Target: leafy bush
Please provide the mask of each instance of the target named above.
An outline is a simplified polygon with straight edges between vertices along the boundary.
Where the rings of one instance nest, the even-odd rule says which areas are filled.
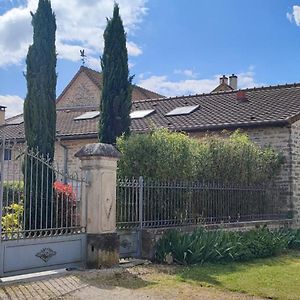
[[[275,177],[279,171],[283,161],[282,156],[270,148],[263,149],[251,142],[247,135],[236,131],[227,138],[213,137],[207,137],[200,140],[192,139],[182,133],[173,133],[165,129],[155,130],[149,134],[133,134],[128,138],[122,137],[118,139],[117,144],[118,149],[122,152],[122,157],[119,162],[118,176],[129,178],[143,176],[150,179],[169,180],[177,179],[182,180],[201,180],[229,182],[248,184],[253,184],[266,182]]]
[[[190,234],[173,230],[164,234],[157,244],[156,251],[156,259],[160,262],[164,262],[172,258],[173,261],[180,264],[201,264],[205,262],[245,261],[253,259],[273,256],[281,253],[288,248],[292,246],[296,239],[295,234],[299,234],[300,231],[284,230],[277,230],[271,231],[265,227],[244,232],[237,232],[221,230],[211,231],[201,228],[196,230]]]
[[[118,164],[119,169],[117,174],[121,177],[125,177],[129,178],[143,176],[153,179],[158,179],[162,180],[169,179],[193,179],[196,174],[195,164],[198,144],[196,140],[191,139],[186,135],[182,133],[172,133],[165,129],[156,130],[148,134],[133,134],[128,138],[122,137],[117,140],[117,148],[122,152],[122,157]]]
[[[215,180],[225,182],[231,182],[247,184],[260,184],[264,182],[267,182],[277,175],[283,163],[283,157],[272,149],[268,147],[263,149],[251,141],[248,136],[237,131],[236,131],[226,138],[208,137],[199,143],[196,164],[196,179],[202,178],[210,181]]]
[[[23,209],[24,193],[24,187],[23,182],[4,182],[3,189],[3,209],[2,214],[3,214],[1,222],[2,224],[2,230],[6,235],[10,236],[14,233],[19,231],[23,229],[23,215],[24,207]]]
[[[6,235],[10,235],[14,233],[23,229],[22,227],[23,221],[22,223],[23,217],[23,204],[21,203],[19,204],[11,204],[10,206],[6,207],[5,208],[5,215],[2,216],[2,230]]]
[[[287,234],[291,235],[290,236],[290,240],[289,247],[291,249],[300,249],[300,229],[295,229],[291,230],[287,230]]]

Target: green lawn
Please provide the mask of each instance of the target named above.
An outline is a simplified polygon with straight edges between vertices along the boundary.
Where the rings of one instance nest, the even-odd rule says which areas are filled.
[[[184,281],[193,284],[218,287],[226,290],[235,291],[252,295],[275,299],[300,299],[300,252],[293,251],[279,257],[267,259],[261,259],[246,263],[218,264],[206,264],[202,266],[186,267],[178,270],[177,277],[178,281]]]

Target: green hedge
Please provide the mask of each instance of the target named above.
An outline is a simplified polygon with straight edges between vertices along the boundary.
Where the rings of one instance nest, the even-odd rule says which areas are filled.
[[[249,140],[248,136],[237,131],[225,138],[215,137],[207,137],[200,140],[192,139],[182,133],[173,133],[165,129],[155,130],[149,134],[133,134],[128,138],[122,137],[117,140],[117,147],[121,151],[122,156],[118,164],[118,176],[129,178],[143,176],[150,179],[169,180],[201,180],[229,182],[248,184],[254,184],[267,182],[274,178],[278,173],[283,162],[282,156],[270,148],[261,148]]]
[[[164,234],[162,238],[158,241],[156,249],[156,258],[158,262],[175,261],[173,262],[186,265],[195,264],[201,264],[205,262],[247,261],[256,258],[262,258],[277,255],[289,248],[296,248],[300,249],[300,230],[281,229],[272,231],[265,227],[261,228],[243,232],[239,232],[220,230],[209,231],[203,228],[198,229],[190,234],[173,230]]]

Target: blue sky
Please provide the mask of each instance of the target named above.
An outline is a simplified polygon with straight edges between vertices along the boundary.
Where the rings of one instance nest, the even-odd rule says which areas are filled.
[[[223,74],[238,74],[240,88],[265,85],[271,85],[289,82],[300,82],[300,0],[188,0],[119,0],[120,9],[128,36],[128,45],[130,70],[135,76],[134,81],[138,84],[166,95],[177,95],[210,92],[218,83],[218,77]],[[61,92],[81,65],[79,49],[85,48],[88,55],[87,65],[95,69],[100,69],[99,57],[103,48],[103,40],[102,36],[107,17],[111,15],[114,0],[52,0],[52,5],[57,17],[57,41],[58,61],[57,68],[58,76],[57,95]],[[29,10],[36,10],[37,0],[0,0],[0,104],[8,106],[7,113],[12,115],[22,111],[22,99],[26,94],[26,83],[23,73],[25,69],[25,58],[32,36]]]

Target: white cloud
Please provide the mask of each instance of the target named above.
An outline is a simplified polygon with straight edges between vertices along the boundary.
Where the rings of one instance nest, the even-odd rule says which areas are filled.
[[[287,19],[292,23],[293,21],[293,14],[288,12],[286,14]]]
[[[7,107],[6,112],[6,118],[8,118],[14,116],[23,112],[23,104],[24,100],[20,97],[16,95],[0,95],[0,104],[1,106],[5,106]]]
[[[162,94],[166,96],[173,96],[193,94],[206,93],[211,92],[214,88],[218,86],[219,82],[220,74],[208,79],[185,79],[177,81],[170,80],[167,75],[157,76],[153,75],[147,78],[143,78],[139,81],[138,85],[139,85],[150,90],[152,90]],[[255,82],[255,74],[251,66],[248,71],[237,74],[238,78],[238,88],[248,88],[256,86],[261,86],[262,84]]]
[[[184,76],[192,78],[196,78],[198,75],[198,73],[195,73],[194,70],[188,69],[183,70],[177,69],[175,71],[174,69],[174,74],[184,75]]]
[[[138,56],[142,54],[142,49],[134,43],[132,42],[127,42],[127,46],[128,52],[129,52],[131,56]]]
[[[300,27],[300,6],[294,5],[292,9],[292,10],[291,14],[289,11],[286,15],[289,21],[292,22],[294,21],[298,27],[299,25]]]
[[[114,3],[114,0],[51,0],[52,7],[56,14],[57,26],[57,50],[59,57],[73,61],[77,61],[80,59],[79,50],[84,48],[87,54],[92,58],[98,58],[103,49],[103,34],[106,24],[106,18],[111,16]],[[28,47],[32,41],[32,32],[30,11],[35,11],[37,6],[38,0],[26,0],[25,5],[21,5],[9,10],[0,17],[0,66],[20,63],[27,53]],[[146,5],[147,0],[119,0],[120,11],[126,31],[129,35],[134,34],[135,30],[147,12]],[[129,40],[127,44],[129,55],[135,56],[140,55],[142,51],[140,47]]]

